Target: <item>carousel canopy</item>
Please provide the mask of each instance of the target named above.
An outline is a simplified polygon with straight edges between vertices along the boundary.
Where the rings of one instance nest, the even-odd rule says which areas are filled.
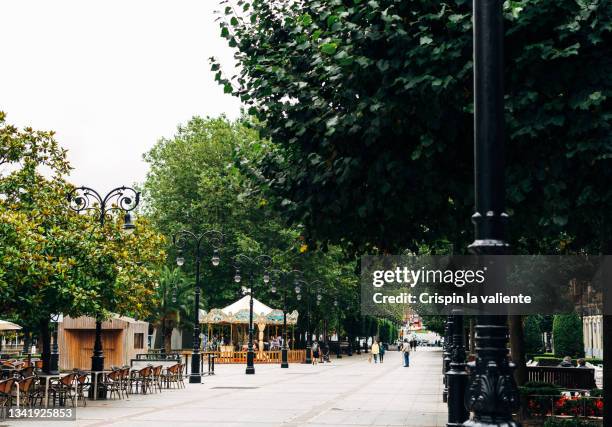
[[[9,330],[18,330],[22,329],[21,326],[18,325],[14,323],[8,321],[0,320],[0,331]]]
[[[201,323],[212,324],[220,324],[224,323],[231,324],[248,324],[249,320],[250,302],[250,298],[248,295],[235,302],[221,309],[211,309],[209,313],[200,309],[199,317]],[[253,317],[254,323],[277,324],[283,324],[283,310],[273,309],[253,297]],[[287,324],[293,324],[297,323],[298,313],[296,310],[291,313],[287,313]]]

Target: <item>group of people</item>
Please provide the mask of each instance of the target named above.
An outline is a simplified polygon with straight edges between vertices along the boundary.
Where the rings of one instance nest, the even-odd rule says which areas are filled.
[[[370,363],[374,359],[374,363],[377,363],[380,359],[380,363],[383,363],[384,359],[384,355],[386,350],[385,345],[377,340],[375,340],[371,347],[371,356],[369,359]],[[414,343],[405,338],[398,349],[402,353],[403,367],[409,367],[410,361],[410,353],[412,349],[416,348],[416,339]]]
[[[574,367],[572,360],[572,357],[568,356],[565,356],[558,366],[561,367]],[[587,368],[586,364],[586,360],[583,358],[579,358],[577,361],[577,368]]]
[[[383,363],[384,359],[385,350],[385,346],[377,340],[375,340],[372,345],[371,350],[372,356],[374,360],[374,363],[378,363],[378,359],[380,359],[380,363]]]
[[[312,364],[315,365],[320,362],[321,363],[330,362],[330,358],[329,355],[330,351],[329,347],[326,342],[319,344],[319,342],[315,340],[311,345],[312,357]]]

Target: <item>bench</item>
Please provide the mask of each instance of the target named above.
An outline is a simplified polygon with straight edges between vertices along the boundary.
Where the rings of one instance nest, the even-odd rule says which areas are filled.
[[[528,381],[535,382],[543,382],[555,384],[561,387],[571,389],[590,390],[596,388],[595,377],[595,370],[591,368],[559,367],[533,366],[527,366]]]

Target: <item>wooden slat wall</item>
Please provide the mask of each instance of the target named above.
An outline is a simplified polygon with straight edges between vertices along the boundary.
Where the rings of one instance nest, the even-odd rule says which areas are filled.
[[[60,348],[60,369],[65,370],[70,370],[74,368],[82,369],[86,370],[91,369],[91,360],[95,338],[95,331],[89,330],[65,330],[63,334],[64,341]],[[123,339],[124,331],[120,330],[102,330],[102,343],[105,360],[105,369],[115,366],[123,365]]]
[[[105,369],[115,366],[129,365],[129,360],[135,358],[137,353],[146,353],[148,349],[148,323],[140,321],[129,321],[119,318],[114,318],[102,323],[102,341],[105,360]],[[89,370],[91,366],[91,359],[95,337],[95,319],[88,317],[71,318],[66,316],[59,325],[58,336],[58,341],[60,356],[60,369],[69,370],[76,368]],[[134,349],[134,333],[143,333],[144,349]]]

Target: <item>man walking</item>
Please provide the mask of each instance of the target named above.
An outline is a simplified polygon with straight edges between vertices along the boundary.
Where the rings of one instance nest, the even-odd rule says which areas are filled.
[[[402,345],[401,350],[403,357],[403,366],[405,367],[409,367],[409,363],[410,349],[411,346],[407,339],[405,339]]]

